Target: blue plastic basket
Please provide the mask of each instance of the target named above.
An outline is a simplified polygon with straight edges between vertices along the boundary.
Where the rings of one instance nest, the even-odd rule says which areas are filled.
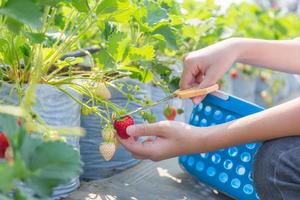
[[[241,200],[252,200],[259,199],[254,187],[252,177],[252,164],[254,155],[261,144],[259,143],[253,143],[251,144],[241,145],[219,150],[214,152],[180,156],[179,161],[180,165],[188,172],[202,182],[233,198]],[[223,123],[264,110],[263,108],[233,96],[218,91],[217,93],[208,95],[202,102],[202,103],[194,107],[190,120],[190,124],[201,127],[210,126]]]

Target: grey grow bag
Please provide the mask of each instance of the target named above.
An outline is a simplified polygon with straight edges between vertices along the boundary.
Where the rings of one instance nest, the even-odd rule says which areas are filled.
[[[39,84],[36,89],[36,96],[34,109],[39,116],[49,125],[57,126],[80,127],[80,121],[81,105],[80,105],[67,95],[56,88],[50,85],[43,84]],[[79,177],[75,177],[68,183],[60,186],[54,189],[52,199],[59,199],[65,197],[70,193],[75,190],[79,187]],[[2,84],[0,91],[0,98],[2,102],[7,104],[14,105],[18,105],[19,101],[18,96],[16,92],[12,90],[13,86],[9,84]],[[79,150],[79,137],[75,136],[67,136],[66,139],[68,144],[72,145],[76,150]],[[82,100],[82,95],[67,87],[63,88],[73,95],[72,96],[78,99],[78,100]]]

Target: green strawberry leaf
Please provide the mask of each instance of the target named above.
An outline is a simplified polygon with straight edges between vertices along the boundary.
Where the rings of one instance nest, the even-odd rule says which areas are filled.
[[[42,25],[41,19],[43,15],[43,14],[39,6],[32,1],[30,0],[9,0],[5,6],[1,8],[0,9],[0,14],[1,14],[5,15],[18,22],[28,25],[32,26],[34,28],[40,28]]]
[[[34,43],[41,43],[45,41],[46,39],[46,38],[45,34],[41,33],[34,33],[28,32],[24,32],[24,34],[28,39]]]
[[[99,64],[100,67],[103,68],[113,68],[115,65],[115,61],[113,57],[105,50],[103,50],[98,53],[98,55],[97,60]]]
[[[52,188],[64,183],[79,175],[81,172],[81,168],[82,164],[80,160],[80,156],[78,151],[74,150],[73,147],[62,142],[49,142],[38,145],[38,142],[33,142],[33,150],[27,149],[33,153],[27,159],[28,167],[33,173],[26,181],[29,186],[41,196],[49,196],[52,192]],[[33,140],[26,140],[31,144]],[[24,145],[30,147],[29,143]]]
[[[155,37],[156,34],[158,34],[164,37],[165,40],[168,47],[169,48],[174,50],[178,49],[177,40],[177,35],[175,31],[176,29],[167,25],[162,25],[164,26],[160,26],[153,31],[152,33]]]
[[[97,15],[110,13],[115,12],[118,8],[118,1],[116,0],[102,0],[98,7],[96,11]]]
[[[116,61],[120,61],[121,60],[125,49],[121,49],[122,41],[127,38],[126,37],[127,35],[125,33],[116,31],[117,32],[112,33],[108,39],[108,46],[106,50]]]
[[[4,132],[11,142],[14,136],[17,132],[19,128],[17,124],[17,117],[12,116],[10,115],[4,114],[0,114],[0,130]]]
[[[146,45],[138,48],[136,47],[131,47],[129,53],[129,58],[132,60],[143,60],[150,61],[154,59],[155,55],[154,47],[152,45],[148,44]]]
[[[163,8],[157,3],[153,1],[146,1],[147,16],[146,20],[149,25],[152,26],[164,20],[168,19],[168,15],[167,10],[166,10]]]
[[[169,88],[171,92],[173,92],[177,90],[178,88],[179,90],[179,87],[180,77],[174,77],[170,80],[169,84]]]
[[[71,4],[80,12],[88,13],[90,10],[89,3],[88,5],[88,0],[71,0]]]
[[[0,194],[2,193],[6,194],[10,192],[13,189],[14,185],[13,180],[14,182],[14,172],[13,168],[6,162],[4,162],[0,164],[0,175],[1,173],[0,182]]]

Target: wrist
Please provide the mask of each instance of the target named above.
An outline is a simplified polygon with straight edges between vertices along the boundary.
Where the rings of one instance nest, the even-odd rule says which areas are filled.
[[[246,48],[246,40],[248,39],[242,38],[231,38],[227,40],[229,45],[229,51],[231,51],[233,55],[234,62],[240,62],[240,60],[242,60],[245,54]]]
[[[193,127],[191,135],[191,143],[190,147],[191,153],[199,153],[211,151],[212,146],[210,138],[211,132],[212,130],[209,128],[211,127]]]

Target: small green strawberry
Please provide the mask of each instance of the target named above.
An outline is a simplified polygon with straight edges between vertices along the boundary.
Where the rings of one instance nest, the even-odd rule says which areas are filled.
[[[150,111],[151,112],[144,111],[142,111],[139,113],[144,120],[150,123],[152,123],[156,122],[156,118],[154,114]]]
[[[98,97],[102,98],[103,99],[108,100],[112,98],[110,97],[112,97],[110,92],[109,90],[104,83],[98,83],[96,87],[95,88],[94,94]]]
[[[179,114],[180,115],[184,113],[184,110],[180,108],[178,109],[177,110],[177,114]]]
[[[106,125],[104,129],[103,129],[101,134],[102,134],[103,141],[106,142],[110,142],[114,141],[116,134],[116,130],[110,125]]]

